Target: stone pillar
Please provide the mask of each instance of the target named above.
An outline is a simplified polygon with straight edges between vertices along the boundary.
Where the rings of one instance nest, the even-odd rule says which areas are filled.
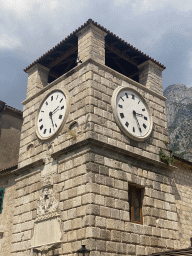
[[[139,72],[139,83],[143,84],[143,85],[161,95],[163,95],[162,76],[162,71],[165,69],[161,67],[153,62],[149,60],[145,62],[138,66]]]
[[[92,59],[102,64],[105,64],[105,37],[107,33],[106,33],[101,29],[92,24],[90,24],[82,30],[77,34],[78,38],[78,56],[81,61],[84,62],[88,59]]]
[[[27,99],[28,98],[32,96],[42,89],[42,88],[48,84],[48,78],[49,68],[43,66],[39,64],[37,64],[35,65],[27,71],[28,75],[27,95]]]

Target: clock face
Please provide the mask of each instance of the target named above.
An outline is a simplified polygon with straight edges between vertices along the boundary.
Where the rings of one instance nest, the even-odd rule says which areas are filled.
[[[51,92],[42,102],[38,112],[36,123],[36,128],[38,137],[43,140],[48,139],[56,134],[57,130],[58,132],[64,122],[64,120],[66,115],[67,101],[65,94],[61,91],[60,90],[56,90],[52,92]]]
[[[152,116],[151,116],[149,108],[146,102],[142,96],[136,91],[131,88],[127,87],[118,87],[114,92],[112,99],[112,106],[114,113],[114,114],[116,121],[125,134],[129,136],[132,139],[134,139],[138,141],[142,141],[148,138],[152,130]]]

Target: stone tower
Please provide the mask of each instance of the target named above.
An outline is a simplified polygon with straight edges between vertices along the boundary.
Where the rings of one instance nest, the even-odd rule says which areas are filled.
[[[167,139],[167,125],[165,113],[165,100],[162,89],[162,73],[164,66],[124,41],[92,20],[87,22],[25,69],[28,74],[27,97],[23,103],[24,107],[19,159],[19,167],[17,171],[15,209],[13,226],[12,249],[12,255],[77,255],[77,251],[84,245],[90,250],[90,255],[129,255],[148,254],[154,252],[178,247],[178,226],[175,203],[170,176],[171,167],[159,161],[159,151],[161,147],[167,154],[166,143]]]

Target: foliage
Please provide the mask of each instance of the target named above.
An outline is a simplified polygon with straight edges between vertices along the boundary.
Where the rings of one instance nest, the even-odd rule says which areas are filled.
[[[74,140],[75,138],[76,140],[77,136],[76,133],[74,131],[70,130],[68,130],[68,132]]]
[[[163,150],[161,149],[163,148],[160,148],[159,155],[160,161],[165,163],[167,164],[171,164],[174,162],[174,158],[171,154],[171,156],[167,156]]]

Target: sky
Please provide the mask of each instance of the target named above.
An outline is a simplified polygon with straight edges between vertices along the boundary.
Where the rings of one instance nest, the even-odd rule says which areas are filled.
[[[21,110],[23,108],[21,102],[26,99],[27,79],[27,74],[22,70],[61,41],[90,18],[159,62],[167,67],[163,72],[163,89],[172,84],[184,84],[188,87],[192,87],[192,0],[101,0],[14,0],[0,0],[0,99],[8,105]]]

